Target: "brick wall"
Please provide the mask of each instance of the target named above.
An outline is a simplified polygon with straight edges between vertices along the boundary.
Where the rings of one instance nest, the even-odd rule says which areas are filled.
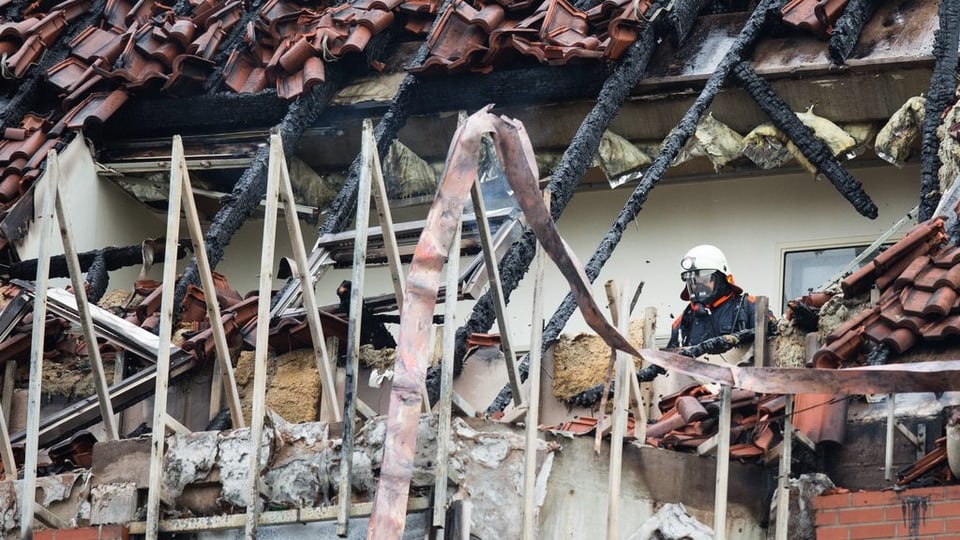
[[[815,498],[817,540],[894,539],[929,540],[960,540],[960,485],[913,489],[899,492],[889,491],[867,491],[819,496]]]

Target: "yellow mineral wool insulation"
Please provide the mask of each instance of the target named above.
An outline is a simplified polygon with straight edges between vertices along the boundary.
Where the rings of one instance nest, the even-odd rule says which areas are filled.
[[[924,118],[925,100],[924,96],[916,96],[907,100],[901,108],[897,110],[879,132],[874,145],[876,154],[883,159],[897,166],[902,166],[911,153],[911,148],[919,136],[921,131]]]
[[[432,194],[436,189],[438,176],[432,166],[400,142],[394,142],[390,147],[382,165],[383,169],[384,180],[388,186],[392,184],[399,186],[401,198],[408,198],[419,195]]]
[[[563,334],[552,350],[555,369],[553,383],[554,394],[561,401],[568,399],[591,387],[604,382],[610,359],[611,349],[598,335],[586,333],[582,333],[572,338]],[[643,347],[642,337],[643,318],[631,320],[629,337],[631,342],[639,348]],[[641,359],[634,358],[635,369],[641,368]]]
[[[629,171],[649,165],[652,161],[650,156],[626,139],[608,130],[603,133],[595,159],[595,164],[601,168],[608,179],[612,178]]]
[[[716,120],[710,112],[699,123],[693,137],[691,137],[672,164],[676,165],[698,157],[705,157],[709,159],[717,172],[728,163],[740,157],[744,146],[744,137],[725,124]]]

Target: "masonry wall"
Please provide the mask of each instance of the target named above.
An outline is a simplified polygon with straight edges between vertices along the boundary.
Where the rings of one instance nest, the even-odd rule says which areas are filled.
[[[960,540],[960,485],[945,486],[907,490],[902,492],[884,491],[867,491],[819,496],[814,499],[814,506],[816,510],[817,540],[893,539],[928,540]]]

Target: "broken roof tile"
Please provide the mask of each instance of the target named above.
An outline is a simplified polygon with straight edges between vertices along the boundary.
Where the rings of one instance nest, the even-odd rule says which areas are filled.
[[[238,93],[256,93],[262,91],[266,86],[267,82],[264,68],[259,67],[258,63],[247,54],[234,49],[224,68],[224,84],[232,90]]]
[[[91,94],[82,102],[73,108],[65,117],[67,128],[81,128],[91,122],[102,123],[125,103],[129,95],[125,89],[117,89],[111,92],[104,92]]]

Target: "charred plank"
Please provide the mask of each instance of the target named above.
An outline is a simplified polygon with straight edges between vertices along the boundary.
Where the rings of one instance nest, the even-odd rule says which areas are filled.
[[[878,215],[878,210],[875,204],[862,188],[862,184],[841,166],[828,147],[821,139],[817,138],[811,129],[800,121],[792,110],[775,92],[768,82],[758,75],[747,62],[740,62],[734,69],[734,75],[764,112],[768,115],[776,127],[785,133],[790,140],[799,148],[804,156],[821,173],[830,180],[837,189],[861,215],[874,220]]]
[[[142,248],[140,244],[131,246],[119,247],[108,247],[77,254],[82,272],[90,272],[98,257],[102,257],[104,264],[104,270],[111,271],[144,263]],[[13,263],[7,268],[0,270],[0,278],[6,280],[15,279],[32,280],[36,278],[37,264],[36,258],[24,261]],[[69,277],[69,271],[64,254],[50,258],[49,278],[62,278]],[[178,248],[178,259],[184,257],[190,245],[190,241],[182,240]],[[164,252],[160,250],[154,255],[154,262],[163,262]]]
[[[866,22],[869,21],[879,4],[876,0],[849,0],[842,14],[838,19],[828,43],[829,54],[834,63],[843,64],[850,55],[858,42]]]
[[[939,141],[936,132],[942,120],[942,112],[955,101],[956,81],[955,77],[958,60],[958,42],[960,42],[960,5],[955,2],[941,2],[938,11],[940,26],[936,33],[933,51],[936,61],[925,105],[925,115],[921,135],[921,182],[918,220],[922,221],[932,218],[940,199],[938,173],[942,163],[939,156]]]

